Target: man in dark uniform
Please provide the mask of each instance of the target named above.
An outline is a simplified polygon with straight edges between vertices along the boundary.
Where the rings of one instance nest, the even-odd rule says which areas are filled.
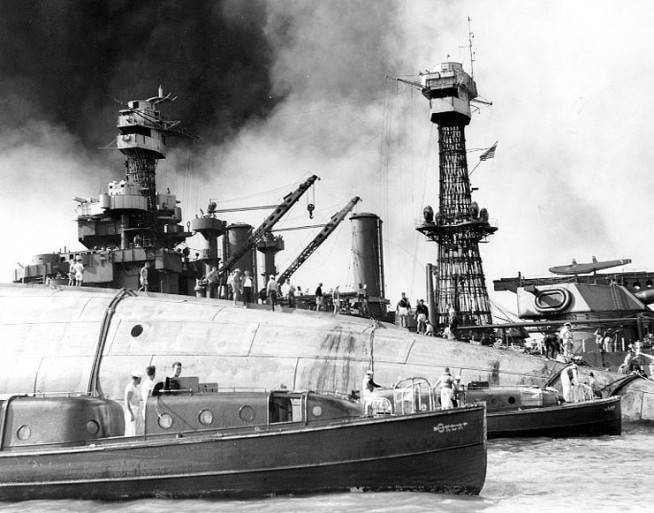
[[[319,283],[319,284],[315,291],[316,309],[316,311],[321,311],[322,308],[324,304],[323,300],[322,283]]]
[[[547,359],[551,358],[556,360],[556,357],[559,353],[559,349],[560,345],[558,339],[557,333],[549,326],[548,326],[544,337],[545,355]]]

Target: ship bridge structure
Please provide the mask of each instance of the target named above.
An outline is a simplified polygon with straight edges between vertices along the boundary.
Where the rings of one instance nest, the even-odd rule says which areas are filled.
[[[441,328],[447,326],[454,310],[460,325],[486,325],[491,323],[492,317],[479,248],[479,244],[498,229],[489,222],[488,211],[473,201],[466,154],[465,128],[471,121],[471,104],[478,96],[476,84],[472,77],[463,70],[462,64],[454,62],[444,62],[439,71],[422,74],[419,82],[397,79],[420,89],[422,93],[429,101],[431,109],[430,121],[438,125],[439,175],[439,208],[435,213],[430,205],[423,210],[424,220],[416,228],[429,240],[438,243],[438,254],[436,267],[433,273],[428,274],[428,292],[432,322]]]
[[[14,271],[14,281],[45,283],[52,280],[60,284],[66,284],[72,264],[78,260],[84,267],[84,283],[102,287],[139,288],[139,270],[147,261],[150,265],[149,278],[149,290],[163,291],[171,293],[187,293],[194,280],[189,274],[182,254],[176,250],[192,234],[182,223],[182,211],[176,196],[168,190],[157,192],[156,169],[158,161],[166,157],[166,140],[173,136],[194,138],[178,126],[179,122],[165,119],[160,110],[161,106],[176,100],[169,94],[164,95],[160,86],[157,94],[144,100],[132,100],[122,104],[117,121],[116,147],[125,157],[125,178],[109,182],[97,198],[75,197],[79,241],[87,250],[64,251],[35,255],[32,265],[22,266]]]

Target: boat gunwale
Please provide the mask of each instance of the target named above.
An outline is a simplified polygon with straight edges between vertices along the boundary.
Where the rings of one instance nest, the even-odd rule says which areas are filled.
[[[612,396],[610,397],[577,402],[568,402],[556,405],[528,407],[513,409],[487,410],[487,416],[512,415],[519,415],[531,412],[544,412],[553,411],[558,412],[565,410],[584,409],[591,406],[609,405],[613,403],[621,403],[621,396]]]

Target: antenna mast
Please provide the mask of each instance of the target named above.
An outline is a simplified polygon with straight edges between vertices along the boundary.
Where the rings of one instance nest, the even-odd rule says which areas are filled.
[[[474,34],[471,30],[471,19],[472,18],[468,17],[469,39],[470,62],[471,70],[471,76],[474,80],[474,66],[473,64],[475,60],[475,54],[473,48],[473,44],[472,40],[474,39]]]

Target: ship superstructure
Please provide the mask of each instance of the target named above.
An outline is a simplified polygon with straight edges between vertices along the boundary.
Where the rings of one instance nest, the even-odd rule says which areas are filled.
[[[439,208],[436,212],[429,206],[424,209],[424,221],[416,228],[430,240],[438,243],[438,255],[436,269],[427,279],[435,281],[430,299],[432,321],[440,328],[447,327],[454,311],[461,325],[491,324],[490,304],[478,245],[498,229],[490,224],[487,210],[478,206],[472,199],[466,152],[465,128],[471,121],[471,102],[478,97],[476,84],[472,77],[466,73],[460,63],[444,62],[439,71],[425,73],[420,76],[420,83],[397,79],[420,89],[422,93],[429,101],[431,109],[431,122],[438,125],[439,169]]]
[[[65,282],[73,261],[81,261],[84,267],[84,283],[95,286],[139,288],[139,270],[147,260],[151,265],[149,290],[173,293],[186,293],[184,255],[174,249],[193,234],[182,225],[182,212],[174,193],[157,191],[156,170],[158,161],[166,157],[166,138],[173,136],[190,136],[176,126],[179,122],[166,120],[158,108],[176,99],[169,94],[164,95],[161,86],[157,95],[144,100],[128,101],[118,113],[116,147],[126,156],[125,165],[126,173],[124,179],[111,181],[98,198],[74,198],[78,204],[76,208],[79,241],[89,251],[66,251],[35,256],[33,264],[15,270],[14,281],[36,281],[50,278]]]
[[[163,90],[159,88],[158,95],[144,100],[129,101],[125,109],[120,109],[117,124],[119,132],[116,138],[116,146],[126,157],[125,163],[126,179],[109,183],[107,193],[100,195],[99,201],[90,200],[82,202],[78,209],[79,240],[89,249],[100,247],[127,249],[138,247],[152,248],[156,250],[164,248],[172,249],[192,234],[181,227],[182,213],[174,194],[158,192],[156,186],[156,169],[158,161],[166,157],[166,137],[187,135],[176,127],[178,122],[166,121],[158,110],[159,106],[174,100],[170,95],[163,96]]]
[[[319,179],[317,175],[312,175],[283,197],[280,204],[219,210],[214,200],[209,201],[206,211],[201,211],[184,226],[179,201],[169,189],[164,192],[157,191],[156,170],[159,160],[166,158],[166,140],[173,136],[191,138],[195,137],[179,127],[179,122],[166,120],[159,109],[176,99],[159,88],[157,95],[144,100],[132,100],[122,105],[117,122],[116,148],[126,157],[124,178],[110,182],[98,198],[75,197],[79,242],[87,249],[75,251],[66,250],[36,255],[31,264],[14,270],[14,282],[62,285],[81,285],[119,289],[123,288],[186,295],[226,297],[230,294],[228,275],[234,270],[249,271],[254,290],[259,290],[256,249],[264,253],[265,283],[270,275],[278,275],[274,262],[274,254],[284,249],[284,238],[273,234],[274,227]],[[291,273],[296,271],[325,238],[329,236],[358,201],[358,196],[324,227],[311,246],[293,262]],[[218,212],[266,209],[273,210],[256,229],[245,223],[229,223],[218,218]],[[201,234],[200,249],[191,249],[186,239],[197,234]],[[365,268],[376,268],[380,260],[376,258],[360,263]],[[79,264],[83,265],[82,280],[72,279]],[[147,288],[140,282],[143,274],[147,275]],[[312,202],[307,208],[311,214],[315,207]],[[387,301],[382,297],[379,304],[385,306]]]
[[[630,259],[598,261],[593,256],[593,261],[579,264],[575,261],[570,265],[556,266],[549,269],[553,276],[529,277],[521,276],[494,280],[495,292],[509,291],[516,294],[519,323],[513,323],[538,334],[557,329],[565,322],[570,322],[574,330],[573,345],[574,354],[581,354],[588,363],[602,367],[616,369],[624,362],[626,349],[638,341],[644,342],[649,350],[654,337],[654,312],[647,306],[654,303],[654,274],[645,272],[616,271],[605,273],[596,272],[630,264]]]

